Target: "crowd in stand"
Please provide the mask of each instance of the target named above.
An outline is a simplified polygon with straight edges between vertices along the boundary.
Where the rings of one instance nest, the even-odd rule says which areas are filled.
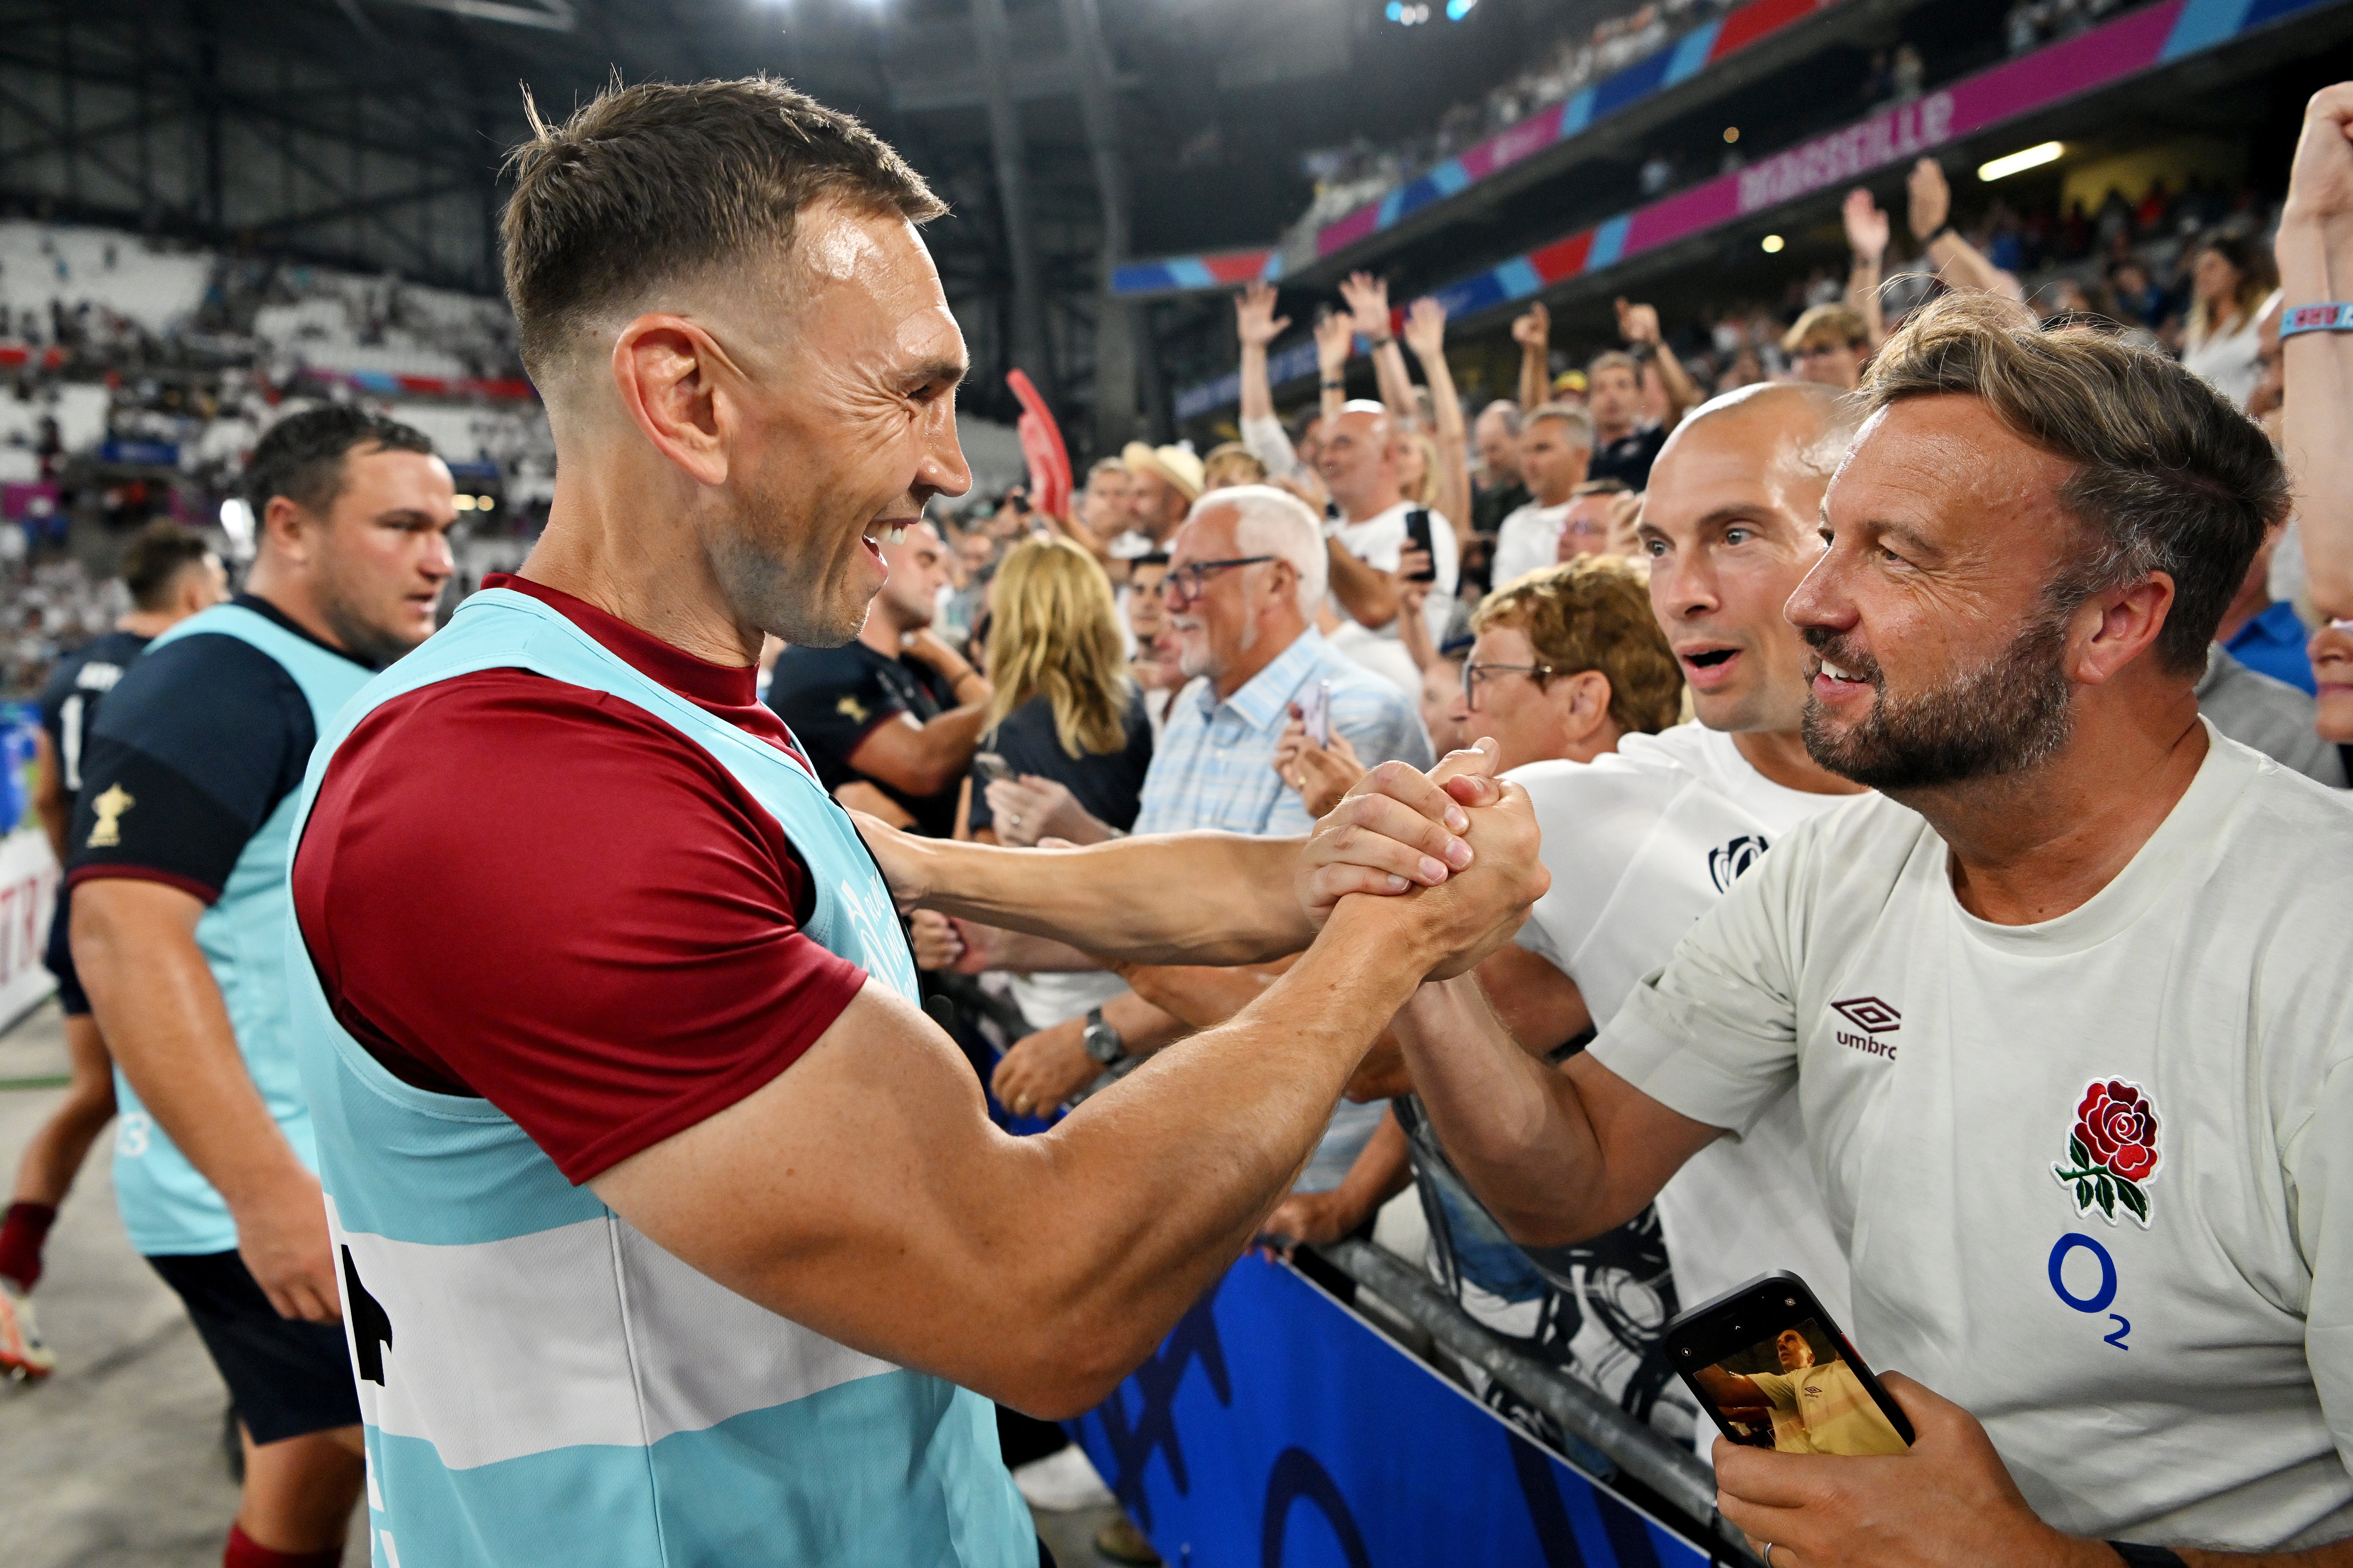
[[[2200,228],[2160,286],[2137,250],[2103,251],[2102,289],[2047,301],[1989,237],[1958,233],[1937,164],[1911,170],[1902,223],[1923,258],[1908,282],[1884,276],[1896,218],[1853,193],[1844,287],[1718,365],[1689,363],[1650,303],[1616,301],[1617,344],[1562,371],[1541,305],[1517,319],[1518,395],[1467,407],[1448,364],[1444,310],[1357,273],[1317,325],[1318,404],[1286,426],[1266,376],[1277,291],[1241,293],[1239,437],[1208,451],[1137,442],[1094,463],[1064,516],[1018,489],[960,510],[947,313],[876,305],[936,283],[905,222],[938,210],[919,179],[766,80],[613,89],[586,119],[731,114],[801,158],[822,134],[869,201],[797,211],[892,279],[815,290],[763,384],[678,368],[716,339],[630,335],[575,355],[571,168],[644,156],[663,139],[544,129],[519,170],[515,289],[586,503],[439,632],[455,496],[426,432],[333,405],[276,425],[247,474],[261,553],[233,605],[201,541],[160,532],[116,622],[126,668],[53,680],[52,772],[93,692],[111,692],[88,770],[55,789],[91,1042],[189,1152],[176,1196],[247,1290],[246,1332],[310,1320],[306,1393],[247,1454],[311,1440],[302,1529],[332,1540],[364,1484],[348,1440],[392,1379],[419,1430],[382,1517],[531,1539],[592,1466],[634,1528],[708,1510],[755,1532],[776,1494],[832,1532],[903,1525],[825,1514],[818,1459],[896,1487],[920,1452],[926,1508],[1010,1564],[1032,1546],[974,1434],[994,1397],[1000,1450],[1036,1507],[1107,1499],[1047,1416],[1091,1408],[1247,1244],[1317,1267],[1312,1247],[1371,1233],[1409,1188],[1428,1273],[1472,1319],[1719,1465],[1723,1508],[1767,1563],[2101,1561],[2339,1563],[2352,1531],[2352,1004],[2336,898],[2353,868],[2353,85],[2316,98],[2273,233]],[[1823,1468],[1799,1417],[1764,1452],[1720,1445],[1660,1343],[1671,1315],[1743,1279],[1793,1268],[1883,1367],[1916,1432],[1901,1462]],[[940,1380],[797,1449],[736,1427],[726,1498],[650,1496],[634,1352],[694,1357],[672,1391],[689,1436],[880,1375]],[[536,1369],[544,1336],[597,1407],[486,1506],[458,1479],[494,1354]],[[227,993],[308,1079],[231,1141],[177,1063],[200,1037],[238,1084],[227,1017],[158,1023],[211,963],[255,965]],[[841,479],[778,554],[779,497],[705,395],[803,416],[792,463]],[[76,1152],[0,1222],[0,1352],[41,1372],[26,1296]],[[874,479],[868,435],[795,372],[842,342],[868,344],[913,458]],[[526,1258],[602,1280],[621,1256],[631,1311],[584,1329],[512,1289]],[[287,1152],[273,1208],[249,1152],[293,1124],[325,1149],[339,1263],[319,1243],[322,1185]],[[280,938],[259,961],[197,953],[199,908],[241,909]],[[1564,1452],[1577,1440],[1475,1366],[1442,1362],[1482,1400]],[[188,1244],[145,1247],[197,1313],[228,1321]],[[874,1363],[813,1392],[732,1386],[857,1354]],[[725,205],[727,171],[670,169],[661,199]],[[292,689],[195,727],[176,697]],[[237,1545],[232,1562],[324,1567],[326,1547]],[[148,988],[139,942],[194,967]],[[2097,1254],[2105,1286],[2070,1286],[2073,1248]],[[223,1335],[223,1372],[277,1387]],[[1155,1561],[1128,1523],[1098,1548]],[[268,767],[222,757],[259,727]],[[1347,395],[1359,342],[1379,395]],[[696,300],[709,268],[652,279]],[[397,547],[347,542],[391,518]]]

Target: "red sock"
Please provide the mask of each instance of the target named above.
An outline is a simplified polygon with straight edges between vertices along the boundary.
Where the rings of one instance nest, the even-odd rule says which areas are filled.
[[[223,1560],[223,1568],[339,1568],[343,1553],[341,1544],[325,1551],[299,1553],[277,1552],[257,1543],[242,1531],[241,1526],[233,1523],[227,1538]]]
[[[21,1201],[11,1204],[0,1222],[0,1275],[15,1282],[23,1291],[31,1291],[42,1273],[42,1252],[46,1237],[58,1213],[52,1205]]]

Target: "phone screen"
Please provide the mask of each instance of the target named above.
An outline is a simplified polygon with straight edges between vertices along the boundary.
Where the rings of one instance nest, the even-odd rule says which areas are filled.
[[[974,754],[974,765],[984,780],[991,783],[1012,777],[1012,771],[1003,757],[992,752],[984,752]]]
[[[1331,690],[1330,681],[1321,681],[1308,695],[1302,706],[1302,721],[1305,736],[1319,747],[1328,747],[1331,738],[1329,708]]]
[[[1679,1316],[1664,1331],[1670,1360],[1726,1437],[1736,1444],[1790,1452],[1860,1456],[1901,1453],[1913,1437],[1908,1421],[1802,1280],[1791,1273],[1764,1277]]]

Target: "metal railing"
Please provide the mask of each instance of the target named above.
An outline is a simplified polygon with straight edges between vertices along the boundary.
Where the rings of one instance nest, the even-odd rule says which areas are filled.
[[[1564,1432],[1598,1451],[1630,1479],[1714,1537],[1696,1543],[1713,1550],[1713,1560],[1756,1567],[1742,1533],[1716,1512],[1715,1475],[1689,1449],[1677,1446],[1588,1385],[1526,1354],[1472,1319],[1416,1268],[1367,1241],[1347,1238],[1312,1249],[1323,1259],[1426,1332],[1451,1354],[1473,1365],[1555,1421]]]

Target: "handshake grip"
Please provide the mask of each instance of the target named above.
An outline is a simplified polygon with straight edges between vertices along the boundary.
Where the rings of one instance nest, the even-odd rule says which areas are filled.
[[[1317,826],[1301,857],[1297,891],[1311,921],[1320,926],[1343,900],[1352,900],[1351,928],[1394,926],[1403,956],[1410,952],[1430,979],[1461,973],[1512,939],[1550,881],[1540,858],[1540,832],[1525,790],[1494,778],[1493,742],[1449,755],[1428,775],[1401,763],[1387,763],[1368,773]]]

